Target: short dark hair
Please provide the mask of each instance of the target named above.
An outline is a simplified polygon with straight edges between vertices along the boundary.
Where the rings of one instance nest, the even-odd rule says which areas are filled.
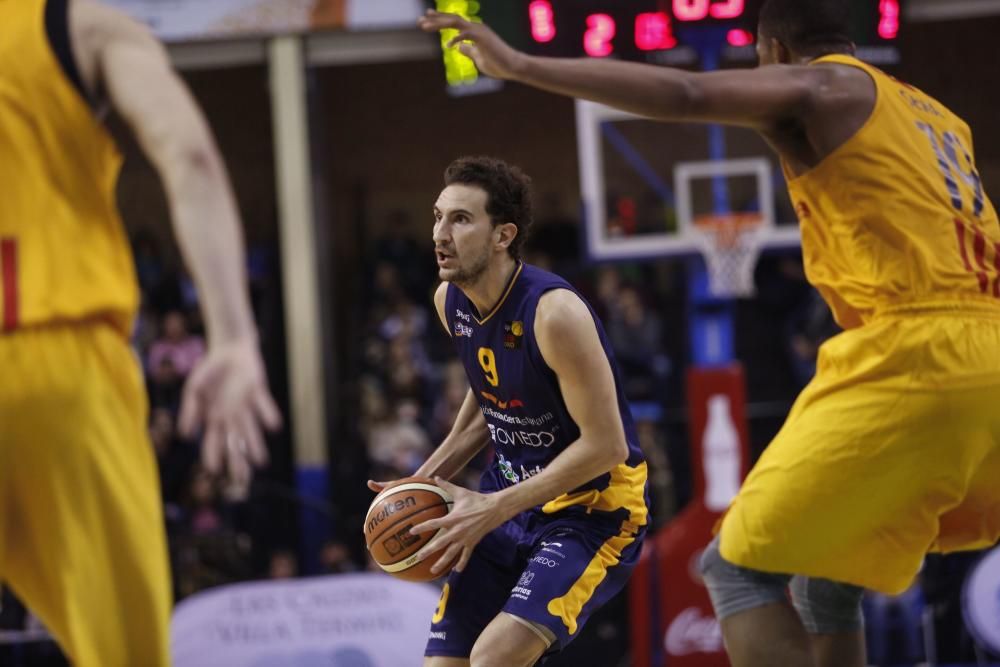
[[[759,13],[759,31],[768,37],[775,38],[791,49],[805,55],[819,56],[831,53],[853,53],[853,42],[851,38],[851,3],[847,0],[766,0]]]
[[[520,259],[521,251],[532,223],[531,178],[518,167],[488,156],[465,156],[457,159],[448,166],[444,173],[445,186],[460,184],[481,187],[487,194],[486,210],[494,224],[511,223],[517,227],[518,232],[509,247],[509,253],[515,259]]]

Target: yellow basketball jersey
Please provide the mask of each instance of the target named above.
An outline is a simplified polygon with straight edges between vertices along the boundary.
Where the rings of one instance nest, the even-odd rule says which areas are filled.
[[[131,252],[116,207],[115,190],[121,159],[115,144],[57,58],[46,22],[46,0],[0,0],[0,325],[3,331],[95,317],[107,318],[127,336],[139,300]]]
[[[855,58],[836,55],[820,58],[814,63],[841,63],[863,69],[874,79],[878,98],[871,116],[858,132],[813,169],[794,179],[785,167],[790,194],[799,217],[806,274],[831,307],[839,324],[846,328],[857,327],[885,308],[932,302],[959,307],[964,300],[990,301],[1000,309],[1000,225],[975,168],[971,133],[968,125],[937,101]]]

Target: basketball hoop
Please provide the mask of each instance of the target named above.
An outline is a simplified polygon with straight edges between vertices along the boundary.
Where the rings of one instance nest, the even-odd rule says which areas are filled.
[[[724,298],[737,298],[754,296],[754,269],[761,250],[765,225],[764,217],[758,212],[698,216],[692,221],[691,234],[705,260],[709,276],[709,290],[713,296]]]

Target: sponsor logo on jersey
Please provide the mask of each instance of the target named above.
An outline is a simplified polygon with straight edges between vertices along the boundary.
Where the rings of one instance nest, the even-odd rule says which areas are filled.
[[[498,453],[498,466],[503,477],[513,483],[517,483],[521,480],[514,470],[510,462],[506,460],[502,454]]]
[[[532,591],[529,587],[535,576],[535,572],[524,572],[511,592],[512,597],[524,600],[528,599]]]
[[[545,542],[544,540],[541,544],[541,551],[553,554],[561,558],[565,558],[565,554],[557,549],[563,547],[562,543],[558,542]]]
[[[469,327],[456,320],[454,328],[454,335],[457,337],[472,337],[473,333],[473,329]]]
[[[536,448],[549,448],[555,443],[555,428],[551,431],[532,431],[508,429],[487,423],[493,442],[498,445],[521,446]]]
[[[471,318],[470,315],[464,312],[460,309],[456,309],[455,313],[455,317],[456,317],[467,322],[471,322]]]
[[[515,470],[513,465],[502,454],[498,452],[498,466],[503,477],[507,480],[515,484],[541,473],[543,469],[540,465],[535,465],[534,468],[527,468],[523,465],[520,465],[520,474]]]
[[[508,401],[503,401],[493,394],[485,391],[481,391],[481,396],[501,409],[524,407],[523,401],[513,398]]]
[[[524,330],[523,321],[509,321],[504,324],[504,329],[503,344],[506,349],[520,349],[521,347]]]

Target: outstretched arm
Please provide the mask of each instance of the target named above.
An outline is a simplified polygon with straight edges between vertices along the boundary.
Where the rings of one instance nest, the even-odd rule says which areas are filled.
[[[223,161],[204,118],[184,84],[171,67],[164,50],[147,29],[116,10],[90,0],[78,0],[70,4],[69,26],[77,63],[86,86],[93,93],[101,92],[129,125],[163,182],[170,208],[174,230],[199,291],[209,339],[209,353],[187,380],[179,425],[189,435],[204,424],[203,459],[209,470],[218,471],[224,458],[228,460],[229,471],[236,481],[247,482],[250,472],[249,462],[262,464],[268,458],[259,425],[277,428],[281,417],[268,390],[246,287],[244,251],[239,216]]]
[[[770,66],[749,70],[734,70],[698,73],[658,66],[609,60],[585,59],[562,59],[530,56],[511,48],[485,24],[469,22],[459,16],[429,11],[418,23],[423,30],[433,32],[444,29],[455,29],[460,32],[454,41],[463,53],[473,59],[481,72],[493,77],[512,80],[555,93],[594,101],[639,115],[660,120],[714,122],[767,130],[784,121],[803,117],[809,113],[827,75],[822,69],[804,66]]]

